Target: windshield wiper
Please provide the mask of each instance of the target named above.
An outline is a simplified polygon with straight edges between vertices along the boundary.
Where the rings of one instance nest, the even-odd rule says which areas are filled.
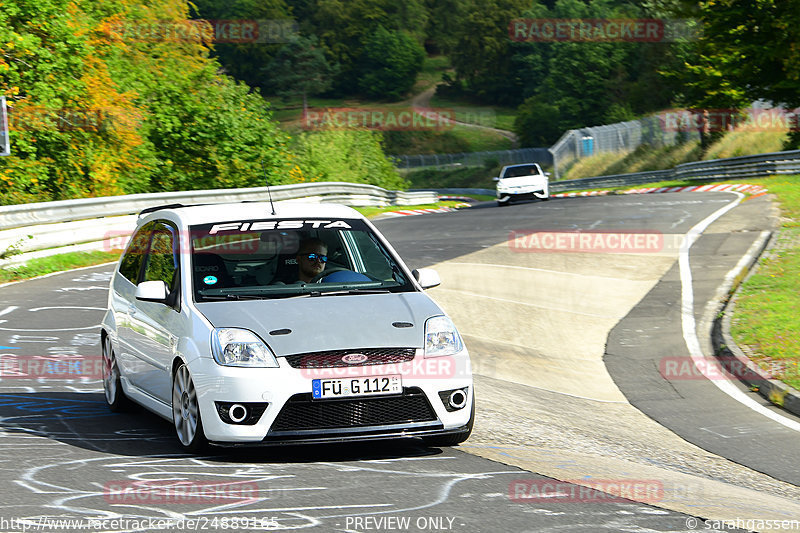
[[[377,294],[390,293],[390,289],[378,288],[355,288],[353,289],[326,291],[314,291],[308,294],[311,296],[332,296],[356,294]]]
[[[263,299],[264,296],[248,294],[232,294],[210,295],[204,295],[200,294],[201,298],[205,300],[246,300]]]

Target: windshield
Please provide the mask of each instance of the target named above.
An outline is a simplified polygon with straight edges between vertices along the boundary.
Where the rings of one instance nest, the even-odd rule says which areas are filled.
[[[519,166],[507,167],[504,172],[502,178],[508,178],[518,177],[541,174],[540,168],[536,165],[525,165]]]
[[[398,263],[369,227],[360,220],[277,220],[273,219],[193,226],[191,230],[191,269],[195,302],[228,299],[273,298],[360,293],[413,291],[414,287],[400,269]]]

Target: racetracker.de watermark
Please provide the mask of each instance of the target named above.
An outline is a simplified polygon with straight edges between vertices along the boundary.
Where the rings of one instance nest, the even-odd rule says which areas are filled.
[[[521,479],[511,481],[509,485],[509,499],[515,502],[526,503],[599,503],[635,501],[652,503],[661,501],[664,497],[664,486],[661,481],[649,479],[606,479],[588,480],[584,479],[559,481],[550,479]]]
[[[509,24],[509,36],[513,41],[522,42],[647,42],[651,43],[672,42],[680,39],[689,40],[697,40],[697,25],[693,21],[682,19],[561,19],[557,18],[525,19],[512,19]]]
[[[78,131],[101,132],[112,128],[132,130],[141,124],[142,116],[133,111],[116,108],[70,108],[52,109],[36,106],[8,108],[8,125],[10,131],[51,131],[55,130],[63,132]]]
[[[454,128],[456,124],[456,114],[454,110],[443,108],[411,107],[407,108],[391,107],[377,107],[373,108],[310,108],[304,111],[302,119],[302,128],[309,130],[332,129],[362,129],[380,131],[401,131],[424,130],[446,131]]]
[[[369,365],[359,364],[351,366],[342,366],[318,368],[301,368],[301,374],[304,378],[315,379],[378,377],[392,375],[400,375],[405,379],[449,379],[461,374],[466,376],[466,368],[459,369],[459,365],[455,358],[448,356],[426,358],[417,357],[412,360],[395,363],[377,364]],[[303,361],[302,366],[309,366],[307,361]]]
[[[665,247],[663,232],[652,230],[628,231],[589,230],[563,231],[559,230],[512,230],[507,241],[512,252],[545,253],[627,253],[640,254],[661,252]]]
[[[51,380],[80,379],[99,380],[104,378],[105,370],[102,357],[98,356],[76,355],[61,357],[38,355],[1,354],[0,359],[0,379],[47,379]]]
[[[137,21],[124,21],[107,25],[106,31],[109,38],[125,41],[166,42],[191,42],[247,44],[252,43],[285,43],[298,34],[298,26],[295,21],[288,19],[264,20],[241,19],[237,20],[213,20],[200,19],[196,20],[162,20],[149,22]]]
[[[13,518],[0,517],[0,531],[36,531],[47,532],[80,530],[87,531],[189,531],[193,532],[202,531],[235,530],[248,531],[271,531],[285,529],[280,523],[278,517],[227,514],[223,516],[217,515],[171,518],[126,518],[122,517],[110,518],[73,518],[61,516],[54,517],[48,516]]]
[[[657,115],[662,130],[666,132],[722,132],[740,130],[756,132],[771,131],[782,132],[800,130],[800,108],[787,110],[780,108],[763,109],[759,108],[749,108],[747,109],[693,109],[665,111]]]
[[[659,371],[663,378],[673,381],[706,379],[713,380],[727,380],[733,377],[738,379],[753,380],[765,376],[771,379],[782,379],[788,377],[800,377],[800,367],[797,361],[785,360],[776,360],[753,362],[743,361],[734,357],[717,357],[697,359],[687,356],[663,357],[659,362]]]
[[[230,482],[210,481],[162,480],[141,480],[137,481],[119,480],[105,483],[103,489],[103,495],[106,502],[116,504],[232,504],[257,501],[259,497],[259,488],[257,483],[251,482],[234,481]]]

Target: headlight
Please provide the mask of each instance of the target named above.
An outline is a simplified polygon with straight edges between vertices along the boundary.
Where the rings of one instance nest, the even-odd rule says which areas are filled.
[[[425,325],[425,357],[432,357],[453,355],[459,352],[464,348],[460,337],[454,325],[450,319],[444,316],[437,316],[428,319]]]
[[[278,368],[279,364],[270,349],[253,333],[247,330],[228,328],[218,328],[212,334],[212,351],[215,361],[221,365],[241,367],[255,367]]]

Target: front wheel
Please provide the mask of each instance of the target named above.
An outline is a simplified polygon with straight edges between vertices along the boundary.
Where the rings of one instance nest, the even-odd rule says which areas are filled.
[[[183,448],[190,452],[194,453],[204,450],[208,443],[204,433],[195,389],[187,365],[182,363],[178,368],[173,379],[172,402],[173,420],[177,436]]]

